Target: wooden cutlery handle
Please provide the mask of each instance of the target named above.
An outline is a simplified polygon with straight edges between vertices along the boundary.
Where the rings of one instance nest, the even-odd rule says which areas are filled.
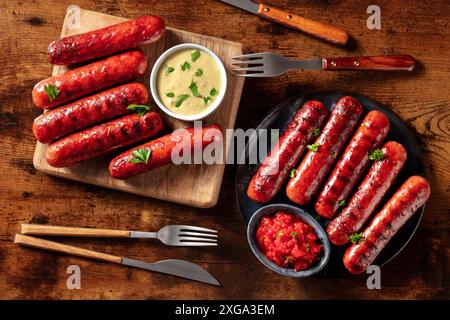
[[[323,69],[324,71],[343,70],[356,71],[360,70],[383,71],[412,71],[415,66],[415,61],[413,57],[409,55],[386,55],[382,56],[353,57],[337,58],[324,58],[322,61]]]
[[[72,246],[59,243],[43,239],[31,237],[26,235],[16,234],[14,242],[18,244],[31,247],[38,248],[51,251],[64,253],[99,260],[116,263],[121,263],[123,258],[116,256],[107,254],[90,250]]]
[[[33,224],[21,224],[21,233],[31,235],[39,235],[62,236],[68,236],[91,237],[109,237],[126,238],[130,236],[130,231],[122,230],[113,230],[105,229],[87,228],[69,227],[57,226],[39,225]]]
[[[333,43],[344,45],[346,44],[349,38],[348,34],[343,30],[333,26],[323,23],[311,20],[301,16],[289,13],[280,9],[260,3],[259,5],[258,12],[260,16],[281,24],[307,33]]]

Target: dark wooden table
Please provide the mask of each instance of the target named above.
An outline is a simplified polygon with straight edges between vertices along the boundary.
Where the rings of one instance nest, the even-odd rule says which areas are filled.
[[[329,89],[350,90],[366,94],[382,102],[397,113],[414,131],[421,147],[432,192],[423,220],[413,239],[397,258],[382,269],[382,290],[367,290],[365,276],[340,279],[290,279],[273,274],[256,261],[247,244],[244,224],[237,207],[234,192],[234,165],[227,166],[218,204],[212,209],[198,209],[140,197],[52,177],[36,172],[31,162],[36,142],[30,129],[33,119],[41,113],[31,103],[31,91],[34,84],[50,75],[52,67],[46,60],[46,49],[49,42],[59,37],[66,7],[74,1],[4,1],[0,2],[0,49],[0,144],[2,155],[0,166],[0,298],[72,299],[77,298],[166,299],[170,298],[209,299],[321,299],[325,298],[374,299],[449,299],[448,243],[450,204],[450,107],[450,28],[450,3],[444,0],[413,2],[380,0],[382,30],[368,30],[366,25],[368,1],[315,1],[311,0],[271,1],[278,6],[343,27],[358,41],[348,49],[331,45],[277,25],[216,1],[203,0],[151,1],[77,1],[79,7],[126,17],[136,17],[143,14],[161,14],[169,26],[243,43],[245,52],[274,51],[293,58],[410,53],[420,62],[412,74],[291,72],[277,78],[246,81],[236,127],[246,128],[255,126],[270,109],[287,97],[312,90]],[[163,275],[25,248],[13,244],[14,235],[25,222],[59,225],[133,229],[156,229],[169,223],[200,224],[219,230],[221,238],[220,247],[211,249],[174,248],[144,241],[92,240],[63,239],[68,243],[148,261],[174,257],[191,260],[204,266],[217,276],[224,287],[218,288]],[[68,290],[66,286],[66,268],[73,264],[81,267],[81,290]]]

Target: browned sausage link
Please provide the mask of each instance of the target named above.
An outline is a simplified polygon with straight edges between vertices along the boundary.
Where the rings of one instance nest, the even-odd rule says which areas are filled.
[[[403,225],[408,221],[418,208],[422,207],[430,196],[430,187],[428,183],[424,178],[417,176],[412,176],[403,184],[386,204],[383,208],[373,219],[368,227],[363,231],[361,241],[356,244],[352,244],[345,253],[343,259],[346,269],[353,274],[358,274],[364,272],[374,261],[386,245]]]
[[[107,153],[118,148],[136,143],[149,138],[157,134],[162,128],[162,120],[160,115],[155,112],[149,112],[140,117],[136,114],[128,115],[123,117],[67,136],[49,145],[47,152],[47,161],[51,166],[58,167],[63,167],[70,166],[78,162],[96,157]]]
[[[328,237],[331,242],[337,245],[343,245],[349,242],[349,237],[360,229],[374,211],[401,170],[407,158],[407,153],[402,145],[394,141],[390,141],[385,144],[382,149],[385,158],[380,161],[377,161],[372,165],[363,181],[343,211],[330,222],[327,228]]]
[[[110,162],[109,169],[111,176],[118,179],[126,179],[131,177],[168,164],[172,161],[172,153],[181,154],[186,151],[192,152],[198,148],[202,150],[207,146],[213,143],[219,143],[222,148],[222,129],[217,125],[211,125],[201,128],[190,128],[178,129],[172,133],[149,142],[134,148],[123,153],[116,157]],[[134,157],[134,151],[147,150],[149,153],[149,158],[147,162],[133,162]]]
[[[141,50],[132,50],[98,61],[92,63],[43,80],[36,84],[32,92],[33,102],[37,107],[46,109],[53,108],[67,102],[117,84],[127,82],[136,78],[143,76],[147,68],[147,58]],[[46,87],[48,92],[51,88],[50,94],[46,91]]]
[[[332,218],[338,210],[340,201],[344,201],[350,193],[363,172],[369,163],[369,155],[370,151],[378,148],[386,136],[389,130],[389,120],[382,112],[374,110],[368,113],[363,120],[361,125],[353,136],[348,145],[332,172],[321,192],[315,204],[315,209],[318,214],[326,218]]]
[[[54,41],[49,45],[47,53],[49,62],[58,65],[65,65],[82,62],[96,58],[98,58],[137,47],[144,44],[155,42],[161,38],[165,31],[165,24],[162,18],[155,16],[143,16],[136,19],[127,21],[104,28],[76,35],[70,36]]]
[[[345,143],[353,131],[363,111],[360,103],[352,97],[347,96],[340,99],[334,108],[321,134],[316,140],[314,144],[315,149],[309,151],[297,169],[295,177],[290,180],[286,189],[287,195],[293,202],[303,205],[308,203],[317,191],[335,161],[337,156],[344,146]]]
[[[116,117],[124,115],[133,112],[126,108],[132,104],[142,105],[148,102],[148,92],[144,85],[140,83],[131,83],[114,88],[85,98],[64,106],[46,112],[34,120],[33,127],[34,136],[42,143],[48,143],[68,134]]]
[[[326,118],[328,111],[319,101],[307,101],[297,112],[289,123],[286,129],[279,139],[278,143],[262,163],[258,170],[251,180],[247,190],[247,194],[249,198],[256,202],[263,203],[270,201],[277,194],[292,168],[298,161],[306,146],[314,137],[314,130],[320,128]]]

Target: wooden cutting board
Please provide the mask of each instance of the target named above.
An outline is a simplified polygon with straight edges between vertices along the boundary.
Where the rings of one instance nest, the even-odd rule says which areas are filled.
[[[225,164],[203,165],[169,165],[129,179],[125,181],[111,178],[108,172],[109,161],[119,152],[91,160],[85,161],[70,168],[54,168],[47,163],[45,157],[47,146],[38,142],[35,151],[33,162],[36,169],[45,173],[56,176],[140,195],[203,208],[211,207],[216,204],[219,194],[225,168]],[[168,28],[165,37],[156,44],[141,47],[148,56],[149,68],[145,77],[139,80],[143,82],[149,90],[149,79],[152,66],[161,53],[172,46],[182,43],[195,43],[200,44],[212,50],[222,60],[228,73],[228,85],[227,92],[221,105],[216,112],[204,120],[204,124],[217,123],[224,129],[234,127],[237,112],[244,83],[244,79],[230,76],[230,57],[242,54],[241,44],[229,41],[175,29]],[[62,30],[61,37],[85,32],[121,22],[127,19],[82,9],[78,9],[80,13],[79,29],[67,28],[73,18],[68,9]],[[188,127],[193,124],[172,119],[165,116],[165,123],[172,128]],[[65,67],[55,66],[52,74],[56,75],[66,71]],[[151,101],[152,105],[157,106]]]

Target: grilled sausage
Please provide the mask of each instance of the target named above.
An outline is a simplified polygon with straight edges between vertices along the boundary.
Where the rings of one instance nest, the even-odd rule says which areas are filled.
[[[42,143],[48,143],[68,134],[88,127],[132,112],[132,111],[126,108],[131,104],[136,104],[141,105],[147,103],[148,99],[148,92],[144,85],[140,83],[131,83],[114,88],[82,99],[75,102],[46,112],[34,120],[32,129],[35,136]]]
[[[110,162],[109,169],[111,176],[118,179],[126,179],[141,173],[169,164],[172,160],[173,151],[178,155],[184,151],[189,150],[191,153],[198,148],[202,150],[207,146],[215,141],[222,141],[222,133],[221,128],[217,125],[210,125],[200,129],[194,128],[189,128],[177,130],[172,133],[134,148],[119,155]],[[134,153],[139,150],[150,150],[148,161],[135,163],[133,160],[135,158]]]
[[[379,111],[372,111],[367,114],[362,123],[350,141],[350,142],[334,168],[324,187],[319,195],[315,205],[316,212],[321,216],[327,218],[333,217],[338,210],[340,201],[344,201],[350,193],[363,172],[369,163],[369,155],[370,151],[378,148],[388,133],[390,125],[389,120],[383,112]]]
[[[127,21],[100,29],[76,35],[70,36],[54,41],[49,45],[47,53],[49,62],[56,65],[67,65],[87,61],[95,58],[99,58],[130,49],[146,44],[155,42],[161,38],[165,32],[165,24],[162,18],[155,16],[143,16],[136,19]]]
[[[147,68],[147,59],[143,52],[139,50],[132,50],[71,70],[59,75],[45,79],[36,84],[32,92],[33,102],[37,107],[42,108],[49,109],[75,99],[114,85],[132,80],[139,77],[143,76]],[[53,90],[53,95],[46,92],[46,88],[57,90],[57,95]]]
[[[343,258],[344,265],[349,272],[353,274],[358,274],[364,272],[373,262],[386,245],[398,231],[418,209],[424,205],[430,195],[430,187],[427,181],[423,178],[419,176],[412,176],[400,187],[389,201],[385,204],[383,208],[373,219],[370,224],[362,233],[361,241],[350,246],[346,251]]]
[[[58,167],[67,167],[81,161],[90,159],[107,153],[118,148],[136,143],[149,138],[155,135],[161,130],[163,125],[161,117],[157,112],[148,112],[141,116],[136,114],[128,115],[123,117],[67,136],[49,145],[47,152],[47,161],[51,166]]]
[[[307,101],[296,113],[281,136],[277,144],[274,148],[264,160],[251,180],[247,190],[248,197],[254,201],[261,203],[265,203],[271,200],[278,192],[288,176],[291,170],[299,160],[308,143],[314,138],[314,130],[320,128],[328,114],[328,110],[319,101]]]
[[[337,156],[344,146],[345,143],[350,136],[360,117],[363,111],[361,104],[352,97],[347,96],[340,99],[333,109],[329,118],[322,132],[313,145],[317,150],[310,150],[305,157],[296,171],[295,177],[290,180],[287,186],[286,192],[289,199],[298,204],[304,205],[308,203],[317,191],[335,161]]]
[[[401,170],[407,158],[407,153],[402,145],[393,141],[389,141],[381,149],[384,155],[384,159],[374,162],[372,166],[357,190],[341,213],[334,218],[329,224],[327,228],[328,237],[331,242],[337,245],[343,245],[349,242],[349,237],[361,228],[376,208],[387,191]]]

